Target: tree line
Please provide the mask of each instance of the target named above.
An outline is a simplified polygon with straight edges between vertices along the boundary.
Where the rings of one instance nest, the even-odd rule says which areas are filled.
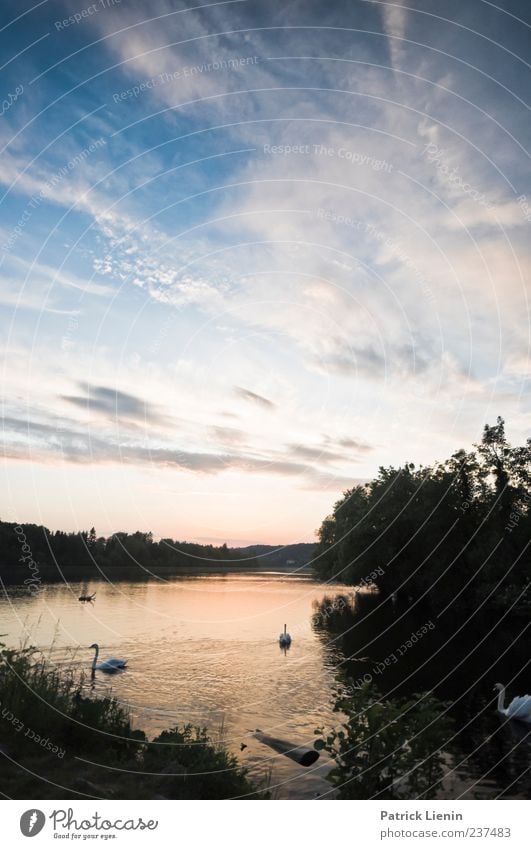
[[[314,565],[322,579],[335,579],[356,585],[373,585],[382,593],[407,602],[422,600],[437,612],[451,605],[454,610],[472,609],[483,603],[486,609],[501,606],[514,612],[530,609],[526,593],[531,577],[529,549],[531,525],[531,438],[522,446],[512,447],[506,437],[504,420],[499,416],[495,425],[485,425],[481,442],[470,451],[460,449],[444,462],[417,467],[410,461],[399,467],[381,467],[375,480],[347,490],[320,527]]]
[[[23,583],[30,573],[34,578],[91,577],[114,567],[122,569],[142,567],[145,571],[169,568],[181,569],[195,566],[239,564],[248,567],[255,566],[255,559],[247,554],[230,548],[225,544],[218,546],[176,541],[170,538],[165,538],[155,541],[151,532],[117,532],[108,537],[98,536],[95,528],[78,532],[52,531],[43,525],[15,523],[0,521],[0,576],[8,583]]]

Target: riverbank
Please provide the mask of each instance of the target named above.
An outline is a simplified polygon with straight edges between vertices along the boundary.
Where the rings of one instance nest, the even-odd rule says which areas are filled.
[[[37,595],[13,586],[0,600],[0,632],[3,642],[14,648],[25,644],[39,647],[58,671],[83,670],[89,676],[95,652],[88,647],[98,642],[101,660],[114,656],[128,660],[127,670],[112,677],[97,671],[91,694],[104,698],[110,685],[119,704],[130,708],[133,727],[141,729],[151,741],[167,729],[188,723],[207,728],[212,740],[222,739],[227,748],[249,772],[250,780],[260,783],[268,770],[272,770],[271,790],[275,798],[310,799],[329,791],[324,756],[311,771],[276,753],[252,736],[257,727],[270,736],[312,746],[318,724],[335,721],[331,701],[334,680],[333,650],[323,645],[312,624],[315,607],[327,593],[342,593],[343,584],[324,587],[306,575],[250,572],[219,575],[181,575],[164,582],[156,579],[112,582],[45,584]],[[278,636],[286,621],[294,642],[287,653],[279,647]],[[86,592],[97,592],[94,603],[80,603],[77,598]]]
[[[309,569],[316,546],[312,543],[298,543],[290,545],[253,545],[241,548],[229,548],[226,544],[218,545],[192,543],[168,538],[155,541],[151,532],[117,532],[108,537],[98,536],[95,529],[74,533],[50,530],[44,526],[0,521],[0,580],[4,585],[25,584],[32,592],[38,592],[40,584],[70,581],[91,581],[102,577],[112,581],[122,578],[129,580],[143,579],[144,575],[165,578],[182,574],[225,574],[248,571],[296,572]]]
[[[187,724],[164,731],[151,741],[143,731],[133,727],[128,710],[111,697],[90,695],[88,676],[69,670],[59,672],[41,655],[32,650],[10,650],[3,648],[0,652],[0,750],[2,754],[2,783],[11,798],[25,798],[184,799],[267,798],[267,790],[249,779],[248,772],[220,741],[213,740],[204,729]]]
[[[89,569],[85,567],[64,567],[60,570],[40,570],[39,580],[24,584],[24,577],[18,566],[11,569],[0,569],[0,583],[8,593],[15,588],[31,590],[35,595],[44,585],[75,584],[91,585],[103,582],[113,584],[132,581],[139,582],[157,581],[164,582],[191,577],[243,575],[247,574],[268,576],[296,575],[302,578],[312,579],[315,570],[309,566],[298,569],[267,569],[259,565],[243,566],[226,564],[222,565],[209,564],[200,566],[193,564],[185,567],[162,567],[147,569],[140,567],[109,567],[105,569]]]

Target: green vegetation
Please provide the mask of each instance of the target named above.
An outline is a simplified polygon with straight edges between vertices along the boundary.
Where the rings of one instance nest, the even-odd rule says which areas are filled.
[[[484,600],[489,608],[501,605],[525,613],[529,607],[523,596],[531,578],[530,557],[526,555],[531,529],[531,439],[525,446],[511,447],[507,442],[503,420],[499,417],[495,426],[485,426],[482,442],[472,452],[458,451],[448,460],[430,467],[416,467],[410,462],[399,468],[380,468],[378,477],[370,483],[347,490],[320,527],[315,566],[323,579],[337,578],[352,584],[374,584],[385,594],[396,593],[399,601],[422,599],[435,612],[451,603],[458,609],[474,610]]]
[[[90,530],[77,533],[68,533],[59,530],[51,532],[47,527],[31,524],[18,525],[14,523],[0,522],[0,575],[5,583],[28,583],[41,580],[86,579],[97,577],[111,569],[127,571],[137,577],[154,572],[172,569],[187,569],[195,567],[239,567],[252,568],[257,565],[254,556],[248,552],[228,548],[226,544],[220,546],[204,545],[176,541],[169,538],[154,542],[152,533],[137,531],[133,533],[118,532],[107,538],[98,536],[94,527]]]
[[[345,685],[337,699],[335,709],[346,716],[345,723],[329,732],[321,742],[321,747],[326,749],[336,762],[328,778],[338,790],[338,797],[344,799],[398,799],[435,798],[444,774],[444,756],[441,750],[442,745],[447,751],[452,732],[452,723],[447,714],[447,706],[429,693],[414,694],[406,698],[382,698],[370,683],[359,687]],[[316,733],[323,733],[323,729],[317,729]]]
[[[188,725],[166,731],[150,742],[142,731],[133,729],[128,711],[111,698],[97,698],[89,695],[87,678],[69,671],[61,673],[31,649],[13,650],[2,648],[0,652],[0,749],[3,754],[0,764],[0,784],[11,798],[135,798],[218,799],[263,794],[248,778],[247,770],[219,743],[212,741],[205,730]]]
[[[312,626],[338,652],[341,689],[335,708],[346,716],[341,726],[325,734],[322,744],[336,760],[330,776],[341,798],[435,798],[450,793],[455,775],[449,774],[447,787],[442,787],[443,773],[464,762],[472,797],[485,774],[499,793],[525,797],[528,754],[515,745],[509,729],[503,729],[496,714],[492,688],[495,681],[508,681],[514,694],[527,692],[531,565],[529,546],[531,527],[531,442],[514,448],[506,438],[504,421],[499,417],[495,426],[485,425],[482,441],[470,451],[460,450],[443,463],[417,468],[410,462],[399,468],[381,468],[375,480],[347,491],[321,526],[315,562],[322,579],[339,579],[364,589],[336,599],[326,599],[317,607]]]

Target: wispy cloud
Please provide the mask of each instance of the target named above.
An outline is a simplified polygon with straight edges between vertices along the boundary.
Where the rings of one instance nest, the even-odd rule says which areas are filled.
[[[344,456],[338,453],[331,452],[322,447],[317,446],[299,445],[296,444],[288,446],[289,451],[295,456],[311,462],[318,461],[322,463],[336,462],[344,460]]]
[[[366,442],[348,437],[334,439],[325,436],[324,440],[326,445],[337,445],[345,449],[351,450],[355,452],[364,453],[373,450],[374,447]]]
[[[526,431],[529,303],[531,188],[529,174],[528,69],[523,62],[526,33],[504,10],[485,3],[474,35],[467,28],[476,11],[454,8],[455,25],[401,2],[333,3],[287,4],[217,3],[195,8],[154,0],[147,20],[143,4],[113,4],[59,33],[50,30],[50,17],[76,12],[74,0],[66,0],[54,13],[43,3],[20,22],[52,34],[24,57],[29,78],[40,75],[3,117],[0,183],[4,189],[0,313],[7,344],[3,387],[6,455],[29,464],[40,460],[52,480],[58,459],[69,463],[72,484],[92,462],[103,490],[120,465],[154,481],[175,473],[185,492],[194,491],[194,476],[209,475],[208,487],[229,492],[228,503],[245,489],[245,510],[260,500],[260,516],[282,514],[272,491],[297,489],[296,505],[312,533],[329,504],[324,489],[334,492],[408,456],[425,463],[475,439],[492,407],[515,423],[515,440]]]
[[[245,441],[247,435],[242,430],[235,428],[220,426],[213,426],[211,429],[214,438],[223,444],[230,445],[238,445]]]
[[[184,450],[152,440],[150,445],[138,444],[131,437],[128,441],[117,439],[110,434],[104,435],[89,427],[81,429],[71,422],[55,420],[51,423],[35,420],[7,416],[2,421],[4,433],[4,458],[54,464],[61,460],[68,463],[97,465],[109,463],[179,469],[185,471],[216,475],[233,471],[251,475],[263,474],[298,478],[304,487],[342,482],[346,484],[348,480],[336,472],[327,470],[291,459],[294,454],[313,461],[329,460],[325,452],[318,453],[290,450],[287,455],[273,452],[270,456],[261,456],[255,453],[237,452],[233,451],[220,453]],[[134,417],[140,416],[142,411],[139,399],[122,394],[121,401],[127,415]],[[110,412],[107,402],[112,400],[106,391],[100,391],[101,405],[106,412]],[[7,438],[11,433],[16,439]]]
[[[94,412],[103,414],[111,420],[138,421],[148,424],[169,424],[169,419],[165,417],[143,398],[112,388],[100,386],[88,386],[83,395],[61,395],[62,399],[83,409],[90,414]]]
[[[405,6],[404,0],[394,0],[394,2],[383,2],[378,4],[381,11],[384,30],[387,34],[390,54],[392,64],[395,69],[400,67],[405,51],[401,39],[405,38],[408,18],[408,10]]]
[[[245,388],[237,386],[235,386],[234,391],[236,395],[245,400],[264,408],[272,410],[276,407],[275,403],[263,396]]]

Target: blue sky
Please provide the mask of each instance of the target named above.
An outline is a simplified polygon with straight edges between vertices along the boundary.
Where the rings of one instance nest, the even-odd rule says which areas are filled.
[[[309,539],[345,487],[374,475],[380,465],[435,461],[479,439],[483,424],[503,414],[511,439],[521,442],[529,434],[529,290],[531,205],[529,92],[531,88],[531,20],[527,3],[448,2],[306,2],[144,3],[3,3],[0,251],[4,443],[2,516],[74,530],[95,524],[100,533],[139,528],[179,538],[284,543]]]

